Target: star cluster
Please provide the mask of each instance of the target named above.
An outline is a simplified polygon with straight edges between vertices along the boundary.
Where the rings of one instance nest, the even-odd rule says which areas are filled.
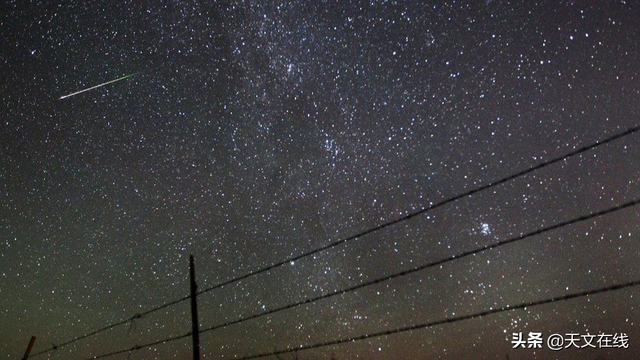
[[[37,335],[36,352],[188,294],[188,256],[195,255],[198,285],[205,288],[384,223],[638,125],[640,38],[637,2],[513,1],[200,1],[46,2],[7,2],[0,13],[3,117],[0,121],[0,352],[5,360],[20,357],[31,335]],[[640,275],[639,209],[631,208],[468,258],[287,311],[201,335],[203,358],[230,358],[426,322],[638,279]],[[199,297],[200,324],[207,327],[350,286],[632,200],[640,196],[639,139],[637,133],[366,236]],[[638,288],[630,289],[300,353],[299,359],[475,359],[480,358],[557,359],[638,356]],[[50,359],[80,359],[190,332],[189,302],[185,302],[41,356]],[[628,333],[631,349],[549,351],[511,349],[512,332]],[[132,359],[190,359],[190,342],[186,339],[132,352]],[[64,95],[131,74],[131,78],[60,100]]]

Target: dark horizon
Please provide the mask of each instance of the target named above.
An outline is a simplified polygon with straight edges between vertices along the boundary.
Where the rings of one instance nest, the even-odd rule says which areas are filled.
[[[19,359],[33,334],[37,337],[32,355],[189,294],[189,254],[195,255],[198,286],[201,290],[344,239],[639,126],[640,4],[635,2],[471,1],[416,2],[292,1],[52,3],[37,0],[7,3],[0,13],[3,118],[0,122],[0,359]],[[202,358],[226,359],[373,333],[640,280],[639,209],[633,206],[374,285],[200,335]],[[197,299],[201,329],[337,291],[492,244],[640,198],[640,134],[633,133],[341,244],[207,293]],[[639,357],[638,287],[624,289],[397,334],[299,352],[299,360],[494,359],[606,359]],[[39,356],[35,359],[83,359],[187,333],[192,327],[188,300]],[[629,349],[543,349],[513,348],[513,333],[571,334],[628,334]],[[131,359],[191,359],[191,338],[133,351]]]

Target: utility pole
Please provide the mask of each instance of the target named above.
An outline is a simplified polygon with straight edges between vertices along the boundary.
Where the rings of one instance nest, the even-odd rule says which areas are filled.
[[[199,326],[197,308],[197,286],[195,278],[195,274],[194,259],[193,255],[190,255],[190,284],[191,304],[192,326],[193,353],[193,360],[200,360],[199,333]]]
[[[35,336],[32,336],[27,348],[23,357],[22,360],[26,360],[28,359],[36,338]]]

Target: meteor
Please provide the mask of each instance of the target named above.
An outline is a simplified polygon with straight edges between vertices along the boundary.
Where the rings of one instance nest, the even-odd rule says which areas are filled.
[[[138,72],[136,73],[130,74],[116,79],[84,89],[73,93],[61,96],[59,99],[60,100],[79,94],[88,91],[104,86],[110,84],[127,79],[136,75],[140,73]]]

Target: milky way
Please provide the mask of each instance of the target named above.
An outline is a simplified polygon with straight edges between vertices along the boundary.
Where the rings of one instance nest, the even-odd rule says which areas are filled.
[[[195,255],[199,288],[214,285],[381,224],[639,125],[640,9],[637,2],[506,1],[294,1],[284,1],[68,2],[9,2],[0,13],[3,115],[0,125],[0,359],[21,357],[31,335],[37,336],[34,353],[188,294],[188,257]],[[231,358],[423,323],[640,279],[640,209],[633,207],[384,283],[201,335],[203,358]],[[414,218],[199,297],[200,324],[207,327],[344,288],[640,198],[640,134],[634,134]],[[299,359],[516,359],[631,358],[640,356],[638,287],[414,331],[300,352]],[[188,302],[184,302],[37,357],[51,359],[82,359],[191,331]],[[628,333],[630,349],[512,349],[512,333]],[[191,351],[189,338],[132,352],[131,359],[189,359]],[[127,81],[94,89],[59,101],[60,96],[133,73]]]

